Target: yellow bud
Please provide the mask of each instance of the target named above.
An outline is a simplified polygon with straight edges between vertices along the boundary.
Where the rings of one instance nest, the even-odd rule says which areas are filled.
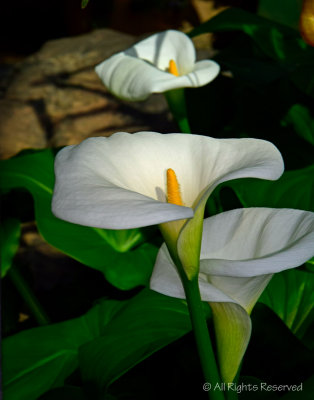
[[[171,169],[167,169],[167,197],[168,203],[170,203],[178,205],[183,206],[183,203],[181,198],[180,187],[175,173],[173,169],[169,168]]]
[[[174,75],[178,77],[179,75],[177,67],[175,62],[172,58],[169,62],[169,72]]]

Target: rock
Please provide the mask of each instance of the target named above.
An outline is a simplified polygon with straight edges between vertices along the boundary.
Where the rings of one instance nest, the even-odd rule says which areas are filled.
[[[28,222],[22,224],[21,245],[20,252],[27,251],[31,248],[38,253],[47,256],[51,258],[58,259],[67,257],[66,255],[46,242],[38,232],[35,222]]]
[[[145,102],[137,103],[121,102],[108,92],[94,71],[96,65],[113,54],[129,47],[138,40],[133,36],[121,33],[108,29],[100,29],[84,35],[47,42],[40,50],[17,65],[4,94],[0,106],[1,158],[7,158],[26,148],[42,148],[46,146],[61,146],[78,143],[90,136],[108,136],[117,131],[135,132],[139,130],[150,130],[164,132],[172,132],[177,129],[171,119],[166,102],[163,95],[154,95]]]
[[[43,148],[47,145],[46,134],[36,113],[36,112],[32,106],[28,104],[5,99],[0,101],[1,118],[0,121],[0,158],[5,159],[10,157],[27,148]]]

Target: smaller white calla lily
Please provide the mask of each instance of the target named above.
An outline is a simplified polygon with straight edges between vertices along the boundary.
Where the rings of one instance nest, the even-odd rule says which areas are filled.
[[[250,312],[274,273],[301,265],[314,255],[314,213],[298,210],[286,209],[250,208],[234,210],[222,213],[204,220],[199,280],[200,293],[203,301],[209,302],[212,308],[217,340],[217,345],[222,377],[225,382],[232,382],[235,376],[249,341],[251,330]],[[150,283],[151,289],[166,295],[179,298],[185,298],[185,294],[179,274],[164,243],[159,252]]]
[[[96,66],[96,72],[105,85],[113,94],[122,99],[133,101],[144,100],[153,93],[160,93],[175,89],[189,87],[199,87],[205,85],[213,80],[219,74],[219,65],[213,61],[208,60],[204,60],[196,62],[196,53],[192,40],[182,32],[173,30],[169,30],[155,34],[136,44],[127,50],[114,55],[100,64]]]
[[[209,195],[219,183],[232,179],[243,177],[253,177],[272,180],[279,178],[283,171],[283,162],[280,153],[271,143],[256,139],[217,139],[195,135],[169,134],[165,135],[153,132],[143,132],[131,134],[121,132],[108,137],[90,138],[75,146],[67,146],[58,153],[55,164],[56,180],[52,204],[53,213],[59,218],[78,224],[107,229],[127,229],[159,224],[172,254],[178,255],[180,261],[189,277],[198,273],[199,254],[204,207]],[[178,178],[179,185],[173,182],[178,188],[182,202],[172,201],[169,196],[169,182],[167,176],[171,169],[174,174],[174,181]]]

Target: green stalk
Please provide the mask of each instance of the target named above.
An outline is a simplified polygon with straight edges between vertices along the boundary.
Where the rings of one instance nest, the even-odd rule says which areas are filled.
[[[235,391],[231,390],[227,390],[226,393],[226,400],[238,400],[238,393]],[[240,369],[241,371],[242,362],[239,367],[238,371],[235,378],[233,382],[237,385],[238,384],[238,380],[240,375]]]
[[[182,133],[191,133],[191,131],[188,120],[187,116],[186,103],[185,98],[184,89],[176,89],[164,93],[165,96],[168,103],[169,108],[180,129]]]
[[[13,265],[8,272],[8,274],[10,277],[17,290],[27,305],[30,311],[40,326],[41,325],[47,325],[50,323],[49,319],[38,300],[23,277],[15,266]]]
[[[211,384],[211,390],[208,391],[209,400],[224,400],[224,395],[222,391],[218,390],[215,391],[214,388],[217,383],[220,384],[221,382],[209,334],[198,284],[198,279],[189,280],[185,277],[182,276],[183,285],[185,290],[186,298],[197,346],[205,381],[206,382]]]
[[[191,131],[188,120],[185,116],[185,118],[178,119],[177,122],[182,133],[191,133]]]

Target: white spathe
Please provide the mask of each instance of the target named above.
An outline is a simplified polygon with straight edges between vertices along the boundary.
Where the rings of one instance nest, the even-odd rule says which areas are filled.
[[[219,183],[237,178],[250,177],[273,180],[278,179],[283,171],[283,159],[276,147],[269,142],[256,139],[216,139],[199,135],[163,134],[152,132],[141,132],[133,134],[120,132],[108,137],[88,138],[80,144],[66,147],[57,154],[55,165],[56,179],[51,210],[57,217],[73,223],[107,229],[127,229],[146,226],[193,217],[198,207],[210,194]],[[166,186],[166,170],[171,167],[177,175],[184,206],[167,203]]]
[[[274,273],[299,266],[309,259],[314,255],[314,213],[300,210],[290,209],[250,208],[246,209],[238,209],[222,213],[204,220],[201,253],[199,284],[202,300],[210,303],[212,308],[222,377],[224,381],[231,382],[236,374],[250,337],[251,325],[249,314],[264,289]],[[158,254],[150,284],[151,289],[166,295],[179,298],[185,298],[184,290],[178,272],[164,243]]]
[[[218,64],[213,61],[208,60],[204,60],[196,62],[196,54],[193,42],[188,36],[179,31],[172,30],[169,30],[153,35],[136,44],[127,50],[114,55],[96,66],[96,72],[105,85],[113,94],[122,99],[133,101],[143,100],[153,93],[160,93],[174,89],[189,87],[199,87],[205,85],[213,80],[218,74],[220,69]],[[175,61],[179,73],[178,77],[168,72],[169,64],[171,59]]]

